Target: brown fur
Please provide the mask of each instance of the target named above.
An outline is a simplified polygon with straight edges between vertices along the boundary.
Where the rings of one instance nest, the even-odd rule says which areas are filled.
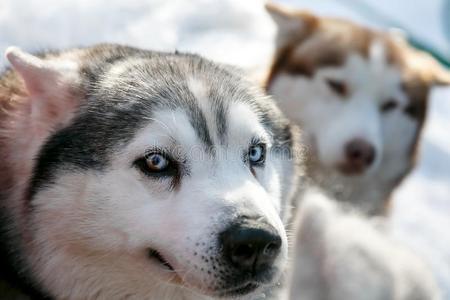
[[[344,63],[349,53],[360,53],[364,58],[368,56],[369,48],[372,42],[377,39],[382,41],[387,47],[387,58],[390,63],[394,64],[403,65],[401,50],[389,37],[387,33],[377,32],[371,29],[359,26],[350,21],[334,18],[320,18],[315,16],[308,12],[299,12],[292,15],[299,18],[307,18],[307,26],[296,36],[283,45],[279,45],[274,56],[273,63],[268,75],[266,82],[266,86],[268,87],[276,75],[281,72],[286,72],[294,75],[313,76],[316,69],[329,66],[338,66]],[[329,47],[323,46],[330,45]]]

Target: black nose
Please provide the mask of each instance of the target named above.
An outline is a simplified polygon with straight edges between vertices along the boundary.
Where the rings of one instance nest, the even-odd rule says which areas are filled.
[[[374,160],[376,155],[374,146],[369,143],[363,139],[358,138],[353,140],[346,144],[345,149],[346,164],[349,170],[355,172],[355,173],[364,171],[366,169],[372,164]]]
[[[256,274],[270,268],[278,255],[282,244],[281,238],[277,233],[274,227],[264,222],[251,219],[242,219],[233,224],[220,234],[220,241],[223,247],[225,258],[238,269],[243,272],[250,272]]]

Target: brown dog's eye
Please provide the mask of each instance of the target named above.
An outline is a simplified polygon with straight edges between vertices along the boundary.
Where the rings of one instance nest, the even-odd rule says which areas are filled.
[[[405,112],[409,115],[414,118],[417,118],[420,114],[420,109],[417,105],[411,104],[405,108]]]
[[[327,79],[326,81],[328,85],[333,91],[342,96],[346,96],[348,93],[348,89],[347,85],[343,82],[338,80],[332,79]]]
[[[381,105],[380,109],[382,113],[388,112],[394,110],[397,106],[397,101],[396,103],[395,99],[389,99]]]

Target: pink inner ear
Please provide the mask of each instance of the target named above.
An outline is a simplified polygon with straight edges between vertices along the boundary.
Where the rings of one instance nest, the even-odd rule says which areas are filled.
[[[16,72],[21,76],[25,83],[29,95],[32,96],[46,93],[46,88],[51,86],[52,82],[58,77],[58,71],[50,67],[46,62],[39,58],[16,49],[13,49],[8,51],[6,55]]]
[[[11,143],[16,144],[15,150],[12,154],[19,156],[19,160],[23,151],[30,153],[30,147],[38,149],[44,141],[53,131],[59,127],[63,127],[70,122],[80,103],[81,99],[75,94],[66,88],[55,86],[52,94],[44,93],[31,93],[25,97],[15,96],[18,103],[14,111],[8,116],[12,128],[8,128],[9,133],[8,136],[12,137]],[[39,84],[37,88],[42,88]],[[34,155],[37,153],[32,153],[29,155]]]
[[[10,100],[16,99],[17,106],[8,115],[10,127],[5,129],[11,138],[8,142],[11,150],[11,162],[16,158],[20,160],[26,157],[32,159],[44,141],[57,126],[63,126],[69,122],[77,108],[81,99],[73,91],[72,86],[76,84],[77,72],[76,65],[65,61],[53,61],[45,60],[24,52],[17,48],[9,48],[6,53],[6,57],[11,63],[18,76],[22,78],[25,85],[21,87],[22,93],[9,95]]]
[[[49,94],[48,87],[49,87],[51,83],[56,81],[52,75],[44,72],[40,73],[42,74],[38,74],[31,72],[28,73],[23,75],[22,74],[23,81],[24,80],[27,91],[30,96],[36,96],[40,95]]]
[[[22,113],[27,114],[29,130],[38,135],[42,131],[47,130],[56,124],[61,123],[73,112],[75,106],[77,106],[80,99],[75,99],[76,97],[71,90],[77,77],[77,68],[74,62],[62,60],[45,60],[25,52],[15,47],[7,48],[6,56],[19,76],[23,79],[28,96],[24,107],[28,112],[22,111]]]

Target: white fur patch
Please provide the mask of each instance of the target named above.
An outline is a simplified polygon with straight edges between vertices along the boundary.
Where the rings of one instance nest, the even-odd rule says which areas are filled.
[[[380,221],[370,220],[353,212],[343,212],[336,202],[315,191],[309,191],[305,196],[298,219],[297,232],[298,239],[296,245],[295,270],[292,280],[291,299],[326,299],[331,300],[364,299],[380,300],[440,299],[439,291],[430,271],[423,263],[421,259],[393,240],[380,227]]]

